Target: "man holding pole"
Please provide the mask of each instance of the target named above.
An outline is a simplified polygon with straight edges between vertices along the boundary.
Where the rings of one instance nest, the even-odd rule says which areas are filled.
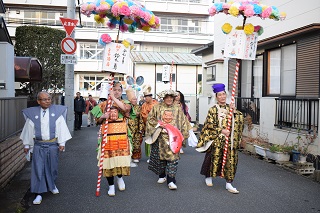
[[[244,127],[243,114],[239,111],[235,110],[232,116],[231,125],[230,129],[227,128],[228,124],[228,118],[229,112],[235,108],[234,103],[228,104],[226,102],[227,96],[224,84],[214,84],[212,87],[215,94],[216,104],[210,108],[199,138],[197,146],[202,152],[205,152],[205,156],[200,173],[205,176],[205,182],[207,186],[213,186],[212,182],[212,178],[220,175],[226,179],[226,189],[231,193],[236,194],[240,192],[231,185],[234,179],[237,168],[238,158],[238,150],[242,136],[242,132]],[[224,148],[226,143],[228,143],[228,147],[225,168],[223,171],[223,164]],[[230,144],[227,139],[230,135]]]

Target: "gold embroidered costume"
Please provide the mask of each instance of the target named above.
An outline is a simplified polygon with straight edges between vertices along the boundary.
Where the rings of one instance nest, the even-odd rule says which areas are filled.
[[[222,129],[227,129],[227,123],[230,107],[228,104],[224,105],[219,105],[217,104],[209,109],[208,114],[199,138],[198,142],[197,147],[202,147],[209,141],[214,141],[208,149],[201,169],[201,174],[207,177],[215,177],[220,175],[223,156],[223,152],[225,143],[225,135],[221,134]],[[233,118],[233,124],[230,130],[231,133],[229,143],[227,157],[227,161],[224,170],[224,175],[225,179],[231,181],[234,179],[237,167],[238,159],[238,150],[241,139],[244,126],[242,112],[235,110]]]

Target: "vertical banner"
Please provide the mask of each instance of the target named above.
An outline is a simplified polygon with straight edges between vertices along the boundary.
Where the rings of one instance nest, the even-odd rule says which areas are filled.
[[[165,82],[169,82],[170,80],[170,65],[163,65],[162,77],[162,81]]]
[[[250,35],[246,35],[243,30],[233,30],[227,35],[226,40],[225,49],[224,53],[224,57],[230,58],[234,58],[248,60],[255,60],[256,50],[257,48],[258,36],[257,32]]]
[[[104,51],[103,61],[102,70],[105,71],[110,71],[108,72],[127,74],[129,68],[130,52],[130,47],[126,48],[123,44],[110,42],[112,43],[110,43],[106,44]]]

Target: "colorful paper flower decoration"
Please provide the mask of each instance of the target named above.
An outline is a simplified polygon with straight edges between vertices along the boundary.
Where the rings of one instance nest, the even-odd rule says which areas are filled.
[[[119,30],[123,32],[130,31],[128,32],[134,33],[137,28],[146,31],[153,29],[159,28],[160,24],[159,25],[160,19],[142,5],[138,2],[134,0],[97,0],[93,2],[88,2],[81,5],[80,10],[81,13],[89,17],[93,14],[95,14],[94,20],[98,23],[104,24],[106,18],[108,20],[106,25],[111,29],[113,29],[119,26]]]
[[[98,42],[100,45],[105,46],[106,46],[106,44],[110,43],[112,40],[109,34],[102,34]]]
[[[231,32],[232,28],[231,24],[227,23],[225,23],[222,27],[222,29],[223,33],[228,34]]]
[[[251,35],[254,31],[254,27],[250,22],[249,24],[245,24],[244,29],[243,29],[245,34],[247,35]]]
[[[124,39],[122,42],[122,43],[127,49],[129,46],[131,51],[134,47],[134,41],[130,38],[126,38],[128,39]]]
[[[260,36],[263,32],[263,27],[259,26],[261,25],[254,26],[250,23],[247,24],[246,23],[244,27],[240,26],[238,26],[234,29],[238,30],[242,30],[244,31],[246,35],[250,35],[255,32]],[[233,27],[232,26],[230,23],[226,23],[222,26],[221,30],[222,28],[223,33],[228,34],[231,32]]]
[[[214,3],[209,9],[209,14],[210,16],[214,16],[215,14],[222,13],[228,14],[236,17],[241,16],[246,17],[246,18],[255,16],[264,19],[268,18],[271,19],[278,21],[279,20],[284,20],[286,17],[286,13],[282,12],[278,12],[280,11],[274,6],[267,6],[260,3],[259,1],[255,0],[230,0],[229,2],[225,3],[221,2],[217,3]]]

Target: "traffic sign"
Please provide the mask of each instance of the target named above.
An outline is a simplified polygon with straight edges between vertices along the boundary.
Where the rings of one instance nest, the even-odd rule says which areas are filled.
[[[71,55],[61,54],[61,59],[60,57],[61,61],[61,64],[77,64],[77,56],[75,55]]]
[[[62,51],[66,54],[74,54],[77,48],[77,46],[76,42],[73,38],[69,37],[64,38],[61,42],[61,47]]]
[[[71,35],[76,26],[78,22],[78,20],[77,19],[73,19],[60,17],[60,19],[64,28],[65,28],[65,30],[68,36],[71,37]]]

